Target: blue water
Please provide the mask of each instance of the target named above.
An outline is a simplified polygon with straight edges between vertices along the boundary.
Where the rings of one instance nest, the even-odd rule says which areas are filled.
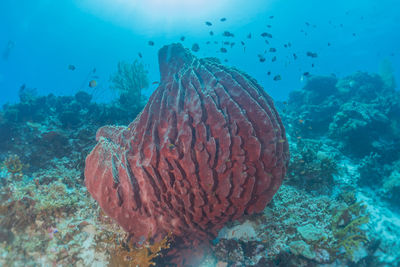
[[[0,4],[0,53],[9,55],[0,59],[0,104],[18,102],[18,89],[23,84],[31,88],[36,88],[40,94],[72,95],[79,90],[88,90],[88,75],[95,67],[98,84],[95,101],[109,100],[109,77],[115,70],[119,60],[132,61],[141,53],[151,81],[157,81],[159,77],[157,58],[157,50],[165,44],[179,41],[181,36],[185,36],[184,45],[190,49],[195,42],[201,46],[197,56],[213,56],[229,60],[226,64],[240,68],[256,78],[274,99],[286,99],[289,91],[303,87],[301,76],[304,72],[316,74],[344,76],[359,70],[377,73],[382,59],[389,59],[392,63],[396,79],[400,80],[400,57],[398,49],[400,45],[400,23],[400,2],[395,0],[367,1],[345,0],[329,1],[311,0],[261,1],[219,1],[215,3],[205,0],[192,1],[194,6],[180,1],[145,1],[114,1],[108,0],[96,1],[2,0]],[[219,52],[221,45],[206,45],[207,41],[226,41],[235,41],[234,47],[225,54]],[[271,62],[272,53],[267,52],[265,63],[260,63],[257,56],[272,47],[277,49],[275,62]],[[234,38],[222,37],[224,30],[235,34]],[[273,35],[272,39],[260,37],[261,32],[267,32]],[[317,53],[317,58],[306,57],[306,51]],[[282,81],[273,81],[273,77],[280,74]],[[245,53],[240,41],[247,43]],[[70,64],[77,68],[73,71],[67,69]],[[149,40],[155,41],[155,46],[148,46]],[[206,26],[205,21],[213,22],[213,26]],[[148,95],[156,86],[149,86]],[[264,39],[269,39],[270,45],[264,44]],[[292,47],[286,48],[282,45],[290,43]],[[245,38],[249,33],[253,34],[251,39]],[[293,52],[299,57],[293,60]],[[211,29],[216,35],[209,36]],[[228,19],[221,23],[222,16]]]

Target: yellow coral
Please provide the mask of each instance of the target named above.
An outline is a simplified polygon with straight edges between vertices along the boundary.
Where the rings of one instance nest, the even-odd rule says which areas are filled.
[[[4,162],[4,164],[9,172],[14,175],[19,174],[23,175],[22,174],[22,171],[23,165],[21,162],[20,157],[19,159],[18,155],[10,155]]]
[[[336,245],[335,247],[337,252],[342,246],[345,250],[347,259],[353,260],[354,252],[359,248],[362,243],[366,243],[368,240],[365,231],[360,228],[363,225],[369,223],[369,215],[361,216],[361,213],[364,211],[365,207],[361,202],[357,202],[341,210],[333,217],[331,226],[333,234],[336,239]]]
[[[140,247],[135,247],[132,243],[128,243],[127,247],[122,244],[115,248],[111,256],[109,264],[110,267],[117,267],[121,266],[134,267],[144,267],[155,266],[154,259],[161,255],[161,251],[170,247],[171,238],[172,234],[170,233],[160,241],[150,245],[149,239]]]

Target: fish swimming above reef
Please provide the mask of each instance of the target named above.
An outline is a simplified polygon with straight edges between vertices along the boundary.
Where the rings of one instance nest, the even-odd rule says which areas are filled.
[[[148,45],[150,46],[154,46],[155,42],[154,44],[154,41],[148,41]]]
[[[276,81],[278,81],[282,79],[280,75],[275,75],[277,76],[274,76],[273,80]]]
[[[221,22],[223,22],[227,20],[224,16],[223,18],[220,19]]]
[[[212,26],[212,23],[208,21],[207,21],[204,23],[208,26]]]
[[[195,42],[192,46],[191,50],[194,52],[198,52],[200,50],[200,46],[196,43]]]
[[[76,68],[75,66],[70,64],[69,66],[68,64],[68,70],[74,71]]]
[[[14,41],[10,40],[9,40],[3,53],[3,58],[4,60],[8,60],[9,56],[15,45]]]
[[[234,37],[234,34],[228,31],[224,31],[223,36],[228,37]]]
[[[307,52],[307,56],[314,58],[318,57],[318,54],[313,52]]]
[[[91,80],[89,83],[89,87],[92,88],[96,87],[97,85],[97,81],[95,80]]]
[[[262,38],[263,37],[272,38],[272,34],[266,32],[262,32],[264,33],[261,33]]]

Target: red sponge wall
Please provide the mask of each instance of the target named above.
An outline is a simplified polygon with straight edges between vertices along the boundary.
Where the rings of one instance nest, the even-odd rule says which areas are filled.
[[[85,180],[87,188],[106,213],[117,221],[138,242],[150,236],[158,241],[170,232],[190,243],[213,239],[227,221],[237,219],[243,215],[262,211],[278,189],[284,177],[289,158],[288,147],[284,128],[271,99],[253,79],[239,70],[221,65],[213,58],[198,59],[179,44],[172,44],[162,48],[159,52],[161,79],[160,85],[152,95],[142,113],[127,127],[106,126],[99,129],[97,135],[98,143],[86,159]]]

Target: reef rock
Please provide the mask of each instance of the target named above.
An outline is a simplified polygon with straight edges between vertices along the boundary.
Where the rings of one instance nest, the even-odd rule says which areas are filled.
[[[289,157],[288,146],[283,125],[271,99],[253,78],[235,69],[222,66],[214,59],[198,59],[178,43],[163,47],[159,52],[159,60],[161,76],[160,86],[153,93],[144,109],[128,127],[116,126],[106,126],[99,129],[96,138],[98,143],[86,159],[85,182],[90,194],[95,198],[106,213],[113,218],[138,242],[148,237],[158,240],[170,232],[188,244],[194,244],[198,241],[207,241],[214,238],[227,221],[237,219],[243,215],[262,211],[280,186],[285,174]]]

